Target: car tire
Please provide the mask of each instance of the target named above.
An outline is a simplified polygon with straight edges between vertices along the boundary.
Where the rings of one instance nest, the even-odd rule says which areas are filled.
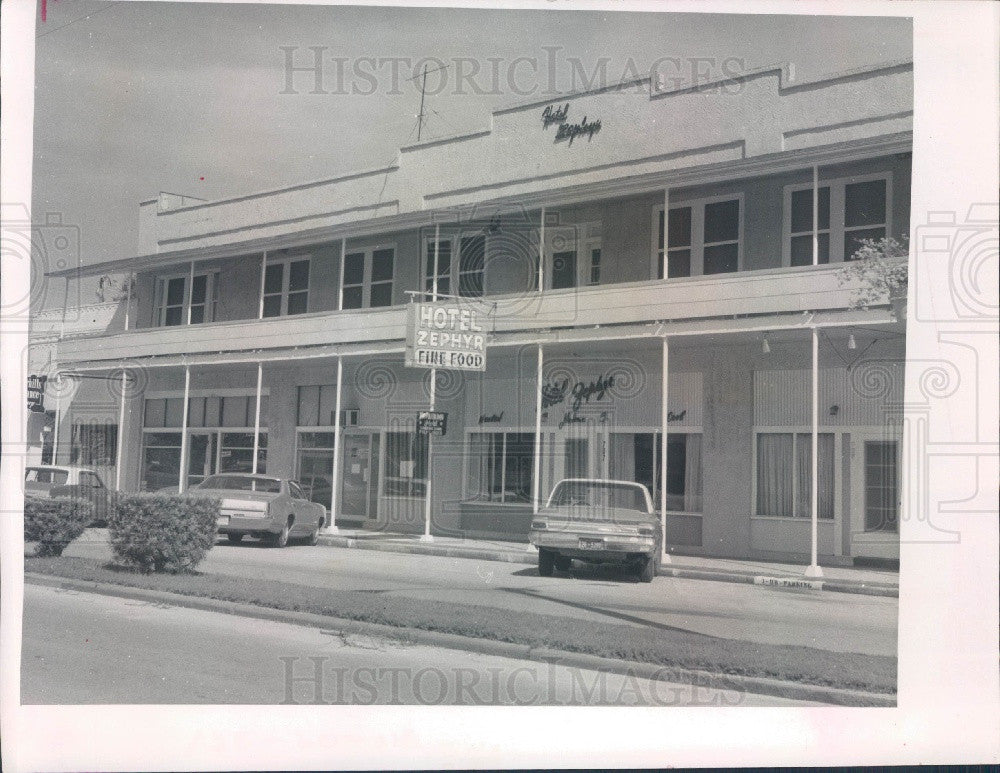
[[[306,544],[310,546],[314,546],[318,544],[321,529],[323,525],[321,521],[310,534],[307,540]]]
[[[654,556],[647,556],[642,559],[639,567],[638,578],[641,583],[651,583],[656,574],[656,560]]]
[[[556,555],[554,561],[555,569],[561,572],[568,573],[571,569],[572,563],[572,559],[568,557],[560,555]]]
[[[290,526],[289,522],[286,522],[283,528],[278,534],[272,535],[271,540],[271,546],[278,548],[283,548],[287,546],[289,540]]]
[[[228,541],[233,544],[239,544],[243,540],[244,534],[239,534],[231,533],[226,535]]]
[[[538,567],[539,575],[545,577],[551,577],[553,573],[555,557],[554,553],[547,549],[539,548],[538,563]]]

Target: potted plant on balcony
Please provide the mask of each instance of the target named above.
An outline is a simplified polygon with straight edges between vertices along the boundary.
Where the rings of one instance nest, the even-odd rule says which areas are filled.
[[[908,240],[905,236],[898,240],[893,237],[862,240],[861,246],[851,257],[839,274],[838,279],[841,285],[848,284],[856,285],[851,308],[866,308],[889,300],[894,318],[901,321],[905,319],[908,277],[907,261],[900,259],[908,256]]]

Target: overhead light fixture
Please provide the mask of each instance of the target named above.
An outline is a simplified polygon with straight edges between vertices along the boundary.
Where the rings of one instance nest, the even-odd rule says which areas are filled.
[[[850,334],[848,340],[848,349],[853,350],[857,350],[857,343],[855,338],[853,334]]]
[[[767,336],[765,335],[762,342],[762,352],[765,354],[770,354],[770,349],[769,342]]]

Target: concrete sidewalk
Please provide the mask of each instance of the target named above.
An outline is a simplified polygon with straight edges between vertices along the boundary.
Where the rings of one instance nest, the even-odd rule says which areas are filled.
[[[672,555],[670,564],[663,565],[660,576],[668,576],[763,585],[781,585],[869,595],[898,597],[899,579],[898,571],[869,568],[839,567],[822,567],[824,577],[818,580],[804,577],[804,565],[733,559]],[[431,541],[424,541],[417,535],[340,528],[335,532],[321,534],[320,544],[333,547],[487,560],[533,565],[537,563],[537,552],[525,543],[487,540],[477,540],[435,536]]]

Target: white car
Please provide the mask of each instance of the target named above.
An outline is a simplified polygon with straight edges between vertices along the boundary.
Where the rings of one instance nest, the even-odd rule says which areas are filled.
[[[567,572],[573,559],[594,563],[623,563],[635,569],[641,582],[651,582],[658,570],[661,557],[662,529],[647,488],[641,484],[627,481],[571,478],[562,480],[555,486],[546,505],[532,521],[528,540],[539,549],[538,567],[540,576],[551,576],[554,568]]]

